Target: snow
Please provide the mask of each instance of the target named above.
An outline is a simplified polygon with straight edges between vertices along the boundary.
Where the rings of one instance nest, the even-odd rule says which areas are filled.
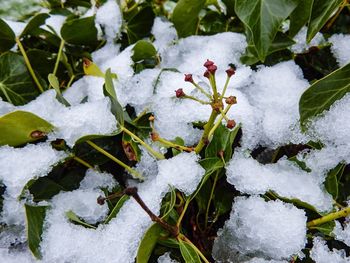
[[[109,0],[97,9],[96,15],[95,22],[101,26],[104,30],[107,41],[113,41],[113,39],[117,37],[117,36],[120,32],[122,24],[122,15],[120,9],[120,8],[115,0]]]
[[[164,17],[156,17],[153,24],[152,33],[155,38],[155,40],[153,43],[157,50],[161,55],[162,56],[165,49],[176,40],[177,40],[177,34],[176,30],[171,22],[167,21]],[[168,32],[165,35],[164,32]]]
[[[313,247],[310,253],[311,258],[316,262],[319,263],[330,263],[328,262],[344,263],[349,262],[350,259],[348,257],[347,258],[344,250],[341,250],[333,249],[333,251],[329,250],[329,249],[326,244],[326,242],[319,237],[315,237],[313,241]]]
[[[146,230],[150,227],[152,223],[149,217],[136,202],[132,197],[123,205],[116,218],[112,219],[108,225],[99,225],[98,230],[89,229],[69,223],[63,214],[70,209],[78,215],[91,222],[95,222],[103,219],[106,215],[106,203],[102,208],[98,208],[96,201],[101,192],[96,190],[79,189],[72,192],[65,193],[61,193],[53,198],[52,203],[52,209],[46,219],[46,225],[41,246],[44,261],[57,263],[71,261],[78,262],[97,262],[108,261],[112,259],[117,262],[133,262],[136,255],[139,243]],[[197,162],[198,157],[192,153],[183,153],[167,160],[158,161],[159,174],[138,186],[138,192],[144,202],[155,214],[159,213],[161,201],[171,185],[189,194],[196,189],[197,184],[204,174],[204,170]]]
[[[92,189],[105,188],[111,191],[117,184],[114,178],[111,174],[103,172],[99,172],[92,169],[88,169],[84,178],[80,183],[80,189]]]
[[[335,235],[336,239],[341,241],[345,243],[345,244],[349,246],[350,244],[350,233],[349,218],[347,217],[345,222],[344,225],[346,226],[342,227],[342,225],[337,221],[335,221],[336,225],[334,229],[333,230],[333,234]]]
[[[67,17],[62,15],[56,15],[50,14],[50,17],[45,20],[45,25],[43,25],[40,27],[51,32],[54,30],[54,33],[61,37],[61,29],[66,20]]]
[[[331,50],[333,54],[336,58],[338,63],[341,67],[345,65],[350,62],[350,48],[349,44],[350,40],[350,35],[340,34],[334,34],[327,40],[332,44],[331,49]]]
[[[6,187],[6,191],[4,195],[4,202],[3,211],[1,215],[1,222],[9,224],[15,224],[24,225],[25,220],[23,204],[17,199],[21,193],[22,189],[30,179],[32,179],[47,175],[51,170],[53,165],[64,159],[67,155],[63,152],[59,152],[53,149],[48,142],[35,145],[28,145],[22,148],[16,148],[5,146],[0,147],[0,165],[1,169],[0,174],[0,179]]]
[[[226,169],[228,182],[235,186],[236,189],[243,193],[252,194],[263,194],[271,190],[278,194],[279,196],[291,199],[297,199],[310,204],[320,211],[327,211],[331,210],[333,201],[331,196],[324,190],[323,181],[318,176],[303,170],[294,163],[285,159],[281,159],[275,164],[269,164],[263,165],[250,157],[246,157],[241,153],[235,153],[232,159]]]
[[[12,30],[15,34],[17,36],[19,36],[23,31],[26,26],[26,23],[22,22],[13,21],[5,19],[4,20]]]
[[[42,94],[33,101],[25,105],[17,108],[19,109],[31,112],[46,120],[55,126],[56,128],[54,132],[49,134],[49,138],[52,139],[60,138],[65,139],[69,146],[73,146],[76,140],[86,135],[95,134],[109,134],[116,130],[116,121],[114,116],[110,110],[110,102],[108,98],[104,98],[94,101],[76,105],[77,106],[66,107],[58,102],[55,97],[56,95],[54,90],[49,90]],[[43,105],[47,105],[44,112],[42,109]]]
[[[170,253],[168,252],[166,253],[163,255],[159,257],[157,262],[160,263],[174,263],[179,262],[170,258]]]
[[[297,208],[290,204],[286,204],[278,200],[266,202],[260,197],[253,196],[248,198],[244,197],[237,197],[235,199],[230,218],[225,224],[223,229],[219,230],[218,237],[215,241],[213,251],[214,257],[219,261],[226,262],[230,260],[234,262],[244,259],[249,259],[246,257],[260,257],[279,260],[284,259],[288,259],[292,256],[299,253],[303,249],[306,242],[306,219],[305,212]]]
[[[292,52],[297,53],[302,53],[306,51],[311,47],[313,46],[317,46],[321,45],[325,43],[325,40],[322,34],[321,33],[317,33],[310,42],[311,43],[307,43],[306,39],[307,33],[307,28],[308,27],[304,26],[293,39],[296,43],[293,45],[291,47]]]

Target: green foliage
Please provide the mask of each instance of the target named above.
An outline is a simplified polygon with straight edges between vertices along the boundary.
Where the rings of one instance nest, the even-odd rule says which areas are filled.
[[[179,243],[180,250],[184,260],[185,260],[186,263],[199,263],[201,262],[200,258],[198,254],[191,245],[184,241],[180,240]]]
[[[179,0],[173,12],[172,16],[172,20],[177,31],[179,37],[186,37],[195,34],[197,29],[199,18],[198,19],[199,13],[205,5],[206,1],[204,0],[190,1],[192,0]]]
[[[255,0],[251,1],[239,0],[235,0],[235,11],[238,17],[246,26],[248,40],[250,47],[247,51],[258,59],[263,62],[268,54],[274,39],[282,23],[291,13],[296,8],[298,1],[296,0]]]
[[[129,44],[132,44],[145,37],[149,36],[152,28],[155,16],[153,10],[150,6],[146,5],[146,6],[140,8],[140,10],[129,19],[128,19],[126,24],[126,28],[128,39]]]
[[[93,226],[89,224],[88,224],[79,218],[74,212],[70,210],[65,213],[66,217],[72,222],[78,225],[80,225],[84,227],[92,229],[96,229],[97,228]]]
[[[25,207],[27,222],[27,233],[28,245],[31,251],[36,258],[40,259],[41,257],[40,249],[41,235],[43,231],[43,225],[46,213],[48,206],[35,206],[27,205],[26,203]]]
[[[11,28],[10,28],[4,20],[0,19],[0,53],[8,50],[12,48],[15,44],[15,35]]]
[[[311,85],[302,95],[300,99],[299,105],[300,121],[302,126],[305,127],[307,123],[310,119],[315,117],[320,114],[326,110],[329,110],[333,103],[340,99],[347,94],[350,90],[350,64],[348,64],[343,67],[333,72],[327,76]]]
[[[135,45],[133,48],[134,53],[133,53],[132,57],[131,57],[135,64],[134,63],[135,72],[137,73],[141,71],[146,68],[154,68],[158,63],[157,52],[154,46],[148,41],[143,40],[139,40]]]
[[[149,262],[149,259],[154,248],[160,236],[163,231],[163,229],[159,224],[155,223],[148,229],[142,239],[138,249],[136,260],[137,263],[145,263]]]
[[[41,139],[54,128],[52,125],[43,119],[29,112],[21,111],[15,111],[0,117],[0,135],[1,133],[0,142],[0,146],[4,145],[17,146],[21,145]]]
[[[36,87],[33,83],[30,75],[27,70],[23,57],[19,55],[12,52],[5,52],[0,57],[0,95],[3,100],[11,103],[14,105],[23,105],[27,103],[38,96],[39,93]]]
[[[123,195],[118,201],[114,207],[113,208],[111,212],[104,222],[104,224],[108,224],[112,219],[116,217],[121,208],[126,201],[129,200],[130,197],[126,195]]]
[[[97,30],[95,26],[95,16],[90,17],[71,19],[67,20],[62,27],[61,32],[62,38],[68,43],[76,45],[80,45],[95,46],[98,44],[97,35]]]

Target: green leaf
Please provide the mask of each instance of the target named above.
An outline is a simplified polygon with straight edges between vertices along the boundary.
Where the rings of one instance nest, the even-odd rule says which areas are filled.
[[[170,214],[176,203],[176,192],[175,188],[171,188],[171,191],[166,195],[169,196],[170,196],[170,200],[166,202],[166,203],[162,205],[161,210],[162,215],[163,213],[162,219],[166,219]]]
[[[54,127],[49,123],[43,119],[29,112],[21,111],[15,111],[4,115],[0,117],[0,146],[4,145],[17,146],[27,143],[37,141],[35,140],[42,139],[48,133],[53,130]]]
[[[116,205],[114,207],[109,215],[104,222],[104,224],[108,224],[113,218],[115,218],[118,213],[123,205],[127,200],[129,200],[130,197],[126,195],[123,195],[118,201]]]
[[[93,46],[97,45],[98,41],[97,36],[97,30],[95,26],[95,16],[88,17],[68,20],[64,23],[61,29],[61,35],[64,40],[68,43],[78,45],[89,45]]]
[[[16,106],[19,105],[23,105],[36,98],[40,94],[36,87],[33,83],[30,75],[27,70],[23,57],[17,54],[10,52],[6,52],[0,56],[0,95],[3,100],[11,103]]]
[[[74,212],[70,210],[65,213],[67,218],[71,221],[79,225],[83,226],[87,228],[96,229],[96,227],[89,224],[81,220]]]
[[[146,232],[141,241],[138,250],[136,259],[136,263],[148,263],[153,250],[163,230],[161,226],[159,224],[155,223],[146,231]]]
[[[29,248],[35,257],[39,259],[41,258],[40,248],[39,248],[41,240],[41,236],[43,231],[43,225],[46,213],[48,206],[33,206],[25,204],[26,217],[27,221],[27,234],[28,244]]]
[[[156,57],[157,53],[157,52],[154,46],[149,41],[143,40],[139,40],[135,45],[133,48],[134,53],[133,53],[132,57],[131,57],[134,62],[139,62],[146,59],[151,59]]]
[[[345,164],[341,163],[334,168],[328,172],[325,182],[325,187],[328,193],[329,193],[332,195],[334,200],[337,200],[338,196],[339,188],[338,181],[342,174],[345,168]]]
[[[259,60],[263,62],[268,53],[278,31],[282,23],[290,14],[295,8],[297,6],[298,0],[253,0],[249,1],[243,0],[235,0],[235,11],[239,19],[245,24],[247,31],[248,42],[253,44],[256,53]]]
[[[97,134],[87,135],[84,136],[79,138],[75,143],[75,145],[77,145],[87,141],[90,140],[105,138],[112,137],[117,135],[121,133],[121,129],[118,130],[110,134],[106,135],[101,135]]]
[[[232,155],[232,145],[235,139],[240,128],[239,126],[235,127],[235,129],[231,131],[223,125],[221,125],[215,130],[212,141],[210,142],[205,151],[205,156],[206,158],[213,157],[217,157],[219,152],[222,151],[224,152],[224,158],[225,162],[231,159]]]
[[[35,15],[28,23],[22,32],[20,36],[21,37],[31,34],[33,30],[37,29],[38,28],[45,23],[46,19],[50,17],[51,16],[46,13],[42,13]]]
[[[330,221],[326,223],[319,225],[310,227],[309,229],[315,229],[319,231],[328,236],[332,236],[332,233],[335,226],[336,225],[334,220],[332,221]]]
[[[155,15],[151,6],[145,6],[128,21],[126,27],[129,44],[132,44],[145,37],[149,36],[154,22]]]
[[[328,20],[339,7],[343,1],[344,0],[313,0],[312,11],[309,19],[307,35],[307,42],[310,42],[312,39],[321,29],[327,22]]]
[[[186,242],[185,242],[180,239],[179,245],[181,254],[186,263],[201,263],[200,257],[199,257],[198,253],[194,250],[192,246]]]
[[[323,78],[317,81],[308,88],[302,95],[299,102],[300,123],[305,129],[305,126],[310,119],[316,116],[326,110],[329,110],[332,104],[336,101],[340,99],[344,96],[350,91],[350,63],[335,71]]]
[[[12,30],[7,24],[4,20],[0,19],[0,52],[4,52],[12,48],[15,44],[15,34]]]
[[[196,32],[199,20],[198,16],[200,12],[205,6],[206,0],[198,0],[194,1],[190,0],[179,0],[173,12],[172,18],[172,22],[173,22],[176,29],[179,37],[183,38],[195,34]]]
[[[56,76],[54,74],[50,73],[48,76],[48,80],[51,86],[55,89],[56,93],[56,97],[59,102],[66,106],[70,106],[69,102],[65,99],[61,93],[58,80]]]
[[[104,94],[106,96],[110,98],[111,102],[111,111],[114,115],[119,125],[123,127],[124,125],[124,114],[123,109],[118,100],[117,101],[117,96],[115,92],[114,86],[112,78],[112,74],[110,68],[106,71],[105,76],[105,84],[103,88]]]
[[[309,20],[312,9],[312,5],[314,0],[301,0],[303,1],[299,1],[299,4],[291,14],[290,16],[290,20],[289,35],[292,37],[296,35],[299,31],[308,21]]]

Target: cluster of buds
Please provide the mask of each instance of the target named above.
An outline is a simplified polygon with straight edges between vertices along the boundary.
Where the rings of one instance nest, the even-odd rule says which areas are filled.
[[[234,96],[225,97],[225,93],[230,79],[235,73],[236,69],[234,65],[230,65],[230,66],[226,71],[227,77],[225,85],[221,94],[218,93],[216,87],[215,74],[217,70],[217,67],[213,61],[207,59],[203,66],[206,68],[204,73],[204,77],[208,78],[213,92],[211,94],[206,91],[199,85],[194,81],[192,74],[185,74],[184,79],[185,82],[189,82],[209,99],[209,101],[204,101],[194,97],[187,95],[182,88],[175,90],[175,94],[177,98],[185,99],[185,98],[194,100],[202,104],[207,104],[211,105],[213,110],[217,112],[218,114],[222,114],[227,123],[227,128],[231,129],[235,127],[236,124],[234,120],[229,120],[226,115],[229,108],[229,106],[227,110],[224,109],[223,99],[225,99],[226,105],[231,106],[237,103],[236,97]]]

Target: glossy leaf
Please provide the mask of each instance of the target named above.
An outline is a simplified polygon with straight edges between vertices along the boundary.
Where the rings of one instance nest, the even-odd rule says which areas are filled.
[[[126,195],[123,195],[118,201],[116,205],[114,207],[109,215],[104,222],[104,224],[108,224],[112,219],[116,217],[121,208],[126,201],[129,200],[130,197]]]
[[[53,130],[54,127],[49,123],[43,119],[29,112],[21,111],[15,111],[4,115],[0,117],[0,146],[4,145],[17,146],[27,143],[37,141],[35,140],[42,139],[48,133]]]
[[[94,46],[98,43],[97,36],[97,30],[95,26],[95,16],[88,17],[68,20],[64,23],[61,29],[61,35],[64,40],[68,43],[78,45],[90,45]]]
[[[247,30],[248,42],[253,44],[253,46],[260,61],[264,61],[279,29],[282,23],[290,14],[294,10],[298,3],[298,0],[254,0],[250,1],[242,0],[235,0],[235,11],[238,17],[245,25]]]
[[[289,35],[292,37],[296,35],[299,31],[309,20],[311,13],[312,9],[312,5],[314,1],[315,0],[301,0],[303,1],[299,1],[299,4],[291,14],[290,16],[290,20]]]
[[[89,60],[90,59],[84,58],[83,61],[83,66],[84,74],[87,75],[95,76],[100,77],[105,77],[105,75],[96,64]]]
[[[23,105],[27,103],[38,96],[39,92],[37,88],[33,83],[30,75],[27,70],[23,57],[17,54],[10,52],[6,52],[0,56],[0,95],[3,100],[11,103],[14,105]]]
[[[155,223],[147,230],[142,239],[139,246],[136,259],[136,263],[148,263],[153,250],[157,242],[157,241],[161,234],[163,229],[162,228],[159,224]]]
[[[134,62],[138,62],[142,60],[155,58],[157,54],[157,52],[154,46],[148,41],[143,40],[139,40],[135,45],[133,48],[133,52],[134,52],[131,58]]]
[[[87,228],[95,229],[97,228],[81,220],[74,212],[70,210],[65,213],[67,218],[71,221],[79,225],[83,226]]]
[[[186,37],[195,34],[197,29],[199,18],[199,14],[201,10],[205,7],[206,0],[198,0],[194,1],[190,0],[179,0],[173,12],[172,17],[172,21],[177,31],[179,37]]]
[[[341,164],[343,163],[339,164],[333,169],[328,172],[325,182],[325,187],[327,191],[327,192],[331,194],[334,200],[337,200],[338,196],[339,188],[338,181],[343,172],[345,168],[345,164]]]
[[[338,8],[343,1],[344,0],[313,0],[312,11],[309,19],[307,35],[307,40],[309,43],[316,34],[317,34],[330,18],[333,14]]]
[[[126,26],[128,39],[129,40],[129,44],[133,44],[139,40],[149,36],[154,22],[155,15],[151,6],[145,6],[128,21]]]
[[[333,103],[341,98],[347,94],[350,90],[350,63],[343,67],[333,72],[322,79],[318,80],[307,89],[302,95],[299,102],[299,106],[300,120],[301,124],[304,128],[307,123],[311,118],[315,117],[326,110],[329,110]]]
[[[58,101],[62,103],[62,104],[66,106],[70,106],[69,102],[65,99],[61,93],[58,80],[56,76],[55,75],[50,73],[48,76],[48,80],[51,86],[55,89],[56,93],[56,97]]]
[[[199,256],[197,252],[186,242],[180,241],[179,244],[180,251],[182,256],[186,263],[201,263],[200,257]]]
[[[7,24],[4,20],[0,19],[0,52],[4,52],[12,48],[15,44],[15,34],[12,30]]]
[[[48,206],[33,206],[25,204],[25,208],[27,224],[27,234],[28,244],[29,248],[35,257],[39,259],[41,258],[40,249],[41,236],[43,231],[43,226],[46,213]]]
[[[105,96],[109,97],[111,101],[111,111],[114,115],[115,116],[117,121],[120,126],[124,126],[124,112],[122,107],[117,99],[117,96],[115,91],[113,82],[112,78],[112,74],[110,69],[108,69],[105,74],[105,84],[103,88],[103,89]]]
[[[224,159],[226,161],[230,160],[232,156],[232,145],[235,139],[240,128],[239,126],[235,127],[235,129],[231,130],[230,130],[223,125],[221,125],[215,130],[212,141],[210,142],[205,151],[205,156],[206,158],[213,157],[217,157],[220,151],[223,151]]]
[[[22,32],[20,36],[21,37],[22,37],[29,34],[29,36],[32,32],[34,30],[38,28],[45,23],[46,19],[50,17],[51,16],[46,13],[40,13],[31,18],[30,20]]]

